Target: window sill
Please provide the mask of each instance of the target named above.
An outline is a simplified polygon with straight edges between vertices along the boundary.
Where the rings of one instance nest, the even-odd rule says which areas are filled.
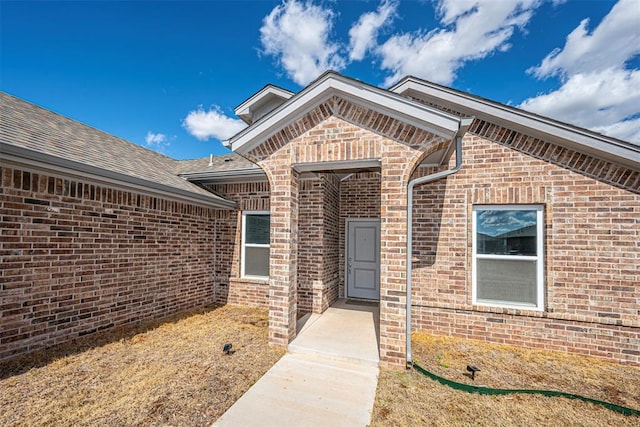
[[[472,305],[472,310],[480,312],[494,313],[499,314],[520,315],[536,317],[546,317],[545,309],[529,306],[504,305],[486,304],[477,302]]]
[[[246,276],[244,277],[239,277],[229,279],[231,280],[238,283],[242,283],[263,284],[268,284],[269,282],[269,278],[267,277],[253,276]]]

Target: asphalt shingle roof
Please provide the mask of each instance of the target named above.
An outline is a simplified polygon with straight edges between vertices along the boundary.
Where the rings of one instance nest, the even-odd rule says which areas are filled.
[[[208,157],[189,160],[184,160],[176,161],[178,166],[174,170],[176,174],[183,174],[208,172],[229,171],[247,169],[258,168],[255,164],[241,156],[234,153],[216,156],[211,159]]]
[[[197,195],[209,197],[213,201],[223,199],[178,176],[179,170],[197,169],[212,170],[208,166],[209,159],[199,159],[188,161],[178,161],[125,140],[88,126],[0,91],[0,139],[2,143],[32,150],[57,158],[73,161],[131,177],[140,179]],[[223,159],[214,162],[222,167],[226,164]],[[240,163],[234,161],[226,163]]]

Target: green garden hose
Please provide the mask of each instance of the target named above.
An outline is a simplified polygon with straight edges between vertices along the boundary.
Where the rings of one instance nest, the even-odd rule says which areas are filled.
[[[415,363],[410,364],[416,370],[427,377],[451,388],[469,393],[477,393],[483,395],[498,395],[517,394],[535,394],[553,397],[561,397],[580,400],[585,402],[599,405],[616,412],[629,416],[640,416],[640,411],[608,402],[590,398],[574,394],[564,392],[548,390],[526,389],[506,389],[492,388],[481,386],[477,386],[460,383],[438,376],[426,370]]]

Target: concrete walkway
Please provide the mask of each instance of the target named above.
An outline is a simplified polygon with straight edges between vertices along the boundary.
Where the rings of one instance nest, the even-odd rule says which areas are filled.
[[[345,304],[345,300],[340,300],[321,315],[312,314],[298,322],[298,336],[289,346],[289,351],[216,422],[214,426],[364,426],[369,424],[377,385],[378,367],[378,307]]]

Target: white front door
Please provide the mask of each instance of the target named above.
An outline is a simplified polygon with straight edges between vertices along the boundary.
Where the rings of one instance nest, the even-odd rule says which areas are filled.
[[[380,292],[380,219],[348,219],[346,225],[347,230],[346,277],[346,289],[347,297],[379,300]]]

